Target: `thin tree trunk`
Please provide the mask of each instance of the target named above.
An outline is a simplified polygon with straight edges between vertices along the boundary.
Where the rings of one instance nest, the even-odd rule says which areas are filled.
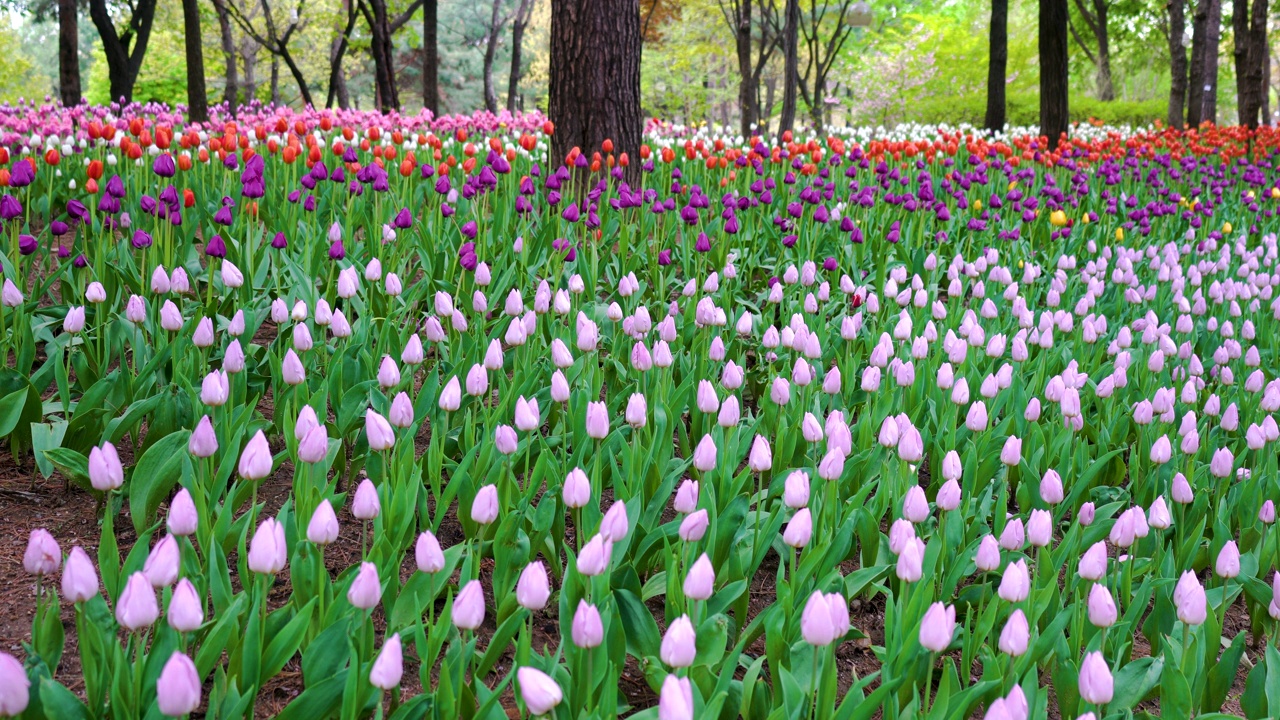
[[[256,67],[257,44],[247,38],[242,47],[242,58],[245,70],[244,77],[244,102],[248,103],[256,99],[257,86]]]
[[[1261,125],[1271,125],[1270,95],[1271,85],[1271,66],[1272,56],[1269,44],[1264,41],[1262,73],[1262,88]]]
[[[1216,0],[1198,0],[1193,17],[1193,36],[1187,98],[1187,125],[1193,128],[1198,127],[1203,117],[1205,84],[1205,61],[1210,4]]]
[[[1041,133],[1047,137],[1050,147],[1056,149],[1069,128],[1068,95],[1068,53],[1067,34],[1068,12],[1066,0],[1039,0],[1039,35],[1038,39],[1040,66],[1040,117]]]
[[[279,80],[279,60],[278,56],[273,55],[271,60],[270,71],[270,84],[271,102],[276,105],[280,105]]]
[[[1267,56],[1266,29],[1268,0],[1253,0],[1251,17],[1248,0],[1235,0],[1233,7],[1233,33],[1235,37],[1234,55],[1237,83],[1238,122],[1251,128],[1257,128],[1266,90],[1264,83],[1264,65]]]
[[[766,121],[766,126],[771,117],[774,109],[777,80],[775,76],[769,76],[765,81],[765,93],[764,106],[760,116]]]
[[[516,112],[519,99],[519,83],[523,75],[522,62],[523,36],[528,23],[533,6],[532,0],[521,0],[513,21],[511,57],[511,63],[508,82],[507,105],[507,110],[512,113]]]
[[[1006,123],[1006,96],[1008,48],[1008,0],[992,0],[989,37],[989,59],[986,114],[983,127],[992,132],[998,132],[1003,130]]]
[[[106,0],[90,0],[90,15],[102,41],[104,54],[108,67],[109,84],[112,101],[131,102],[134,86],[146,52],[153,24],[157,0],[139,0],[129,17],[126,32],[122,35],[116,31],[116,22],[106,6]]]
[[[1211,0],[1210,11],[1207,28],[1207,51],[1205,57],[1205,89],[1203,97],[1204,108],[1202,112],[1202,120],[1216,124],[1218,82],[1219,55],[1218,50],[1220,42],[1221,26],[1221,0]]]
[[[786,0],[786,16],[783,41],[785,53],[783,83],[783,102],[779,124],[779,134],[792,129],[795,122],[799,78],[798,63],[799,0]]]
[[[493,67],[495,60],[499,34],[502,22],[500,18],[500,12],[503,0],[493,0],[492,3],[490,25],[489,23],[482,68],[483,95],[486,109],[492,113],[496,113],[498,109],[498,102],[496,90],[493,79]]]
[[[78,48],[79,40],[77,0],[58,0],[59,34],[59,84],[60,98],[64,107],[71,107],[79,104],[82,98]]]
[[[750,137],[757,122],[756,107],[757,88],[754,64],[752,60],[752,0],[742,0],[735,35],[736,52],[740,77],[738,99],[740,118],[740,130],[743,137]]]
[[[219,22],[220,36],[225,63],[224,90],[223,101],[234,116],[238,103],[238,91],[237,54],[234,41],[230,16],[223,0],[213,0],[213,5]]]
[[[1115,99],[1110,60],[1109,35],[1107,20],[1108,9],[1107,0],[1093,0],[1097,28],[1096,37],[1098,46],[1096,76],[1096,86],[1099,100],[1109,102]]]
[[[203,53],[200,23],[200,11],[197,0],[182,0],[185,42],[188,107],[189,119],[198,122],[208,122],[208,103],[204,72]]]
[[[369,0],[367,5],[362,2],[359,7],[365,16],[370,28],[371,36],[370,50],[375,64],[375,80],[379,102],[378,106],[381,111],[386,112],[400,109],[395,86],[395,75],[392,57],[389,21],[388,21],[386,0]]]
[[[437,12],[437,0],[426,0],[423,7],[423,100],[424,108],[430,111],[433,115],[439,115],[438,63],[439,65],[437,34],[438,25]]]
[[[638,0],[552,0],[551,8],[549,93],[548,114],[556,128],[551,140],[553,162],[561,162],[575,146],[589,157],[607,140],[612,141],[614,154],[627,153],[633,161],[625,170],[631,180],[638,179],[642,121],[640,97],[640,67],[642,46]],[[586,174],[580,174],[579,187],[586,183]]]
[[[1186,104],[1188,63],[1186,49],[1183,44],[1186,28],[1186,0],[1170,0],[1168,7],[1169,19],[1169,44],[1171,83],[1167,122],[1170,128],[1181,128],[1184,124],[1184,108]]]

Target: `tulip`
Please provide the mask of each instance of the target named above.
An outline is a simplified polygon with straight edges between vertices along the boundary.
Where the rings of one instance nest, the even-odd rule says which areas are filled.
[[[678,488],[673,501],[673,509],[678,513],[692,513],[697,507],[699,495],[699,484],[696,480],[685,479]]]
[[[515,429],[507,425],[500,425],[496,428],[494,436],[496,449],[503,455],[511,455],[515,453],[518,448],[518,439]]]
[[[975,564],[978,569],[985,572],[990,572],[999,568],[1001,561],[999,544],[993,535],[988,534],[983,537],[981,541],[975,557]]]
[[[522,700],[532,715],[537,716],[547,715],[564,700],[561,688],[551,677],[539,670],[532,667],[524,666],[517,669],[517,678]]]
[[[832,616],[828,597],[816,590],[808,599],[801,615],[801,634],[806,643],[815,647],[824,647],[831,644],[837,637],[837,628]]]
[[[1207,616],[1207,601],[1206,592],[1193,571],[1185,571],[1175,587],[1173,597],[1177,616],[1185,625],[1198,625],[1203,623]]]
[[[1118,620],[1118,611],[1110,591],[1100,583],[1094,583],[1088,596],[1087,607],[1090,622],[1096,627],[1103,628],[1112,626]]]
[[[582,548],[577,559],[577,570],[586,577],[593,577],[602,574],[608,567],[611,561],[612,543],[601,534],[595,534]]]
[[[241,477],[250,481],[260,480],[266,478],[272,470],[273,460],[269,446],[262,430],[258,430],[246,445],[239,459],[238,470]]]
[[[176,585],[170,600],[167,616],[168,624],[180,633],[193,632],[199,628],[204,622],[204,614],[203,601],[193,584],[188,579],[182,578]]]
[[[545,566],[541,561],[536,561],[527,565],[520,575],[516,588],[516,596],[517,602],[521,607],[531,610],[540,610],[545,608],[551,593],[549,580]]]
[[[99,590],[97,575],[92,561],[84,550],[78,546],[74,546],[70,552],[63,568],[61,583],[62,596],[74,603],[80,603],[88,601],[97,595]]]
[[[1021,462],[1022,440],[1015,436],[1011,436],[1005,441],[1000,454],[1000,461],[1007,466],[1016,466]]]
[[[54,538],[47,530],[42,528],[31,531],[22,562],[27,573],[40,576],[51,575],[57,571],[61,564],[62,557],[60,548]]]
[[[109,492],[122,486],[124,479],[122,465],[115,447],[109,442],[105,442],[101,447],[95,447],[91,449],[88,462],[90,481],[93,488],[102,492]]]
[[[748,466],[753,472],[760,473],[766,472],[772,469],[773,460],[771,450],[768,442],[762,435],[756,435],[749,453],[748,462]]]
[[[438,407],[447,412],[453,412],[459,409],[461,401],[461,386],[457,376],[452,376],[441,391],[438,402]]]
[[[585,425],[588,437],[597,440],[601,440],[608,436],[609,430],[608,412],[604,402],[593,402],[587,404]]]
[[[174,536],[166,534],[152,549],[143,566],[143,573],[154,588],[167,587],[175,582],[180,571],[180,551]]]
[[[443,569],[445,565],[445,559],[440,545],[435,535],[429,531],[425,531],[419,536],[415,546],[415,558],[418,571],[426,573],[435,573]]]
[[[348,590],[347,597],[348,601],[355,607],[365,610],[371,609],[377,605],[381,598],[382,590],[377,568],[373,563],[362,562],[357,573]]]
[[[1028,621],[1021,608],[1017,608],[1011,614],[999,637],[998,646],[1001,651],[1013,657],[1021,657],[1027,650],[1029,645],[1030,633]]]
[[[708,555],[704,552],[692,565],[683,583],[683,593],[689,598],[695,600],[708,600],[714,592],[715,573]]]
[[[793,548],[805,548],[809,543],[812,536],[812,519],[810,509],[806,507],[799,510],[788,523],[783,535],[784,543]]]
[[[9,717],[18,717],[25,711],[29,703],[30,695],[30,681],[22,663],[8,653],[0,652],[0,716]]]
[[[159,608],[153,587],[142,572],[135,572],[127,580],[116,605],[116,618],[120,626],[131,632],[137,632],[151,626],[159,616]]]
[[[200,706],[202,685],[196,666],[188,656],[179,651],[174,651],[162,669],[156,683],[156,704],[161,713],[167,716],[184,717],[194,712]]]
[[[286,544],[283,526],[273,518],[268,517],[259,526],[251,539],[248,556],[248,567],[254,572],[273,575],[283,570],[287,562],[288,549]]]
[[[681,615],[671,623],[662,639],[660,647],[660,659],[668,666],[677,669],[691,666],[696,656],[696,634],[688,615]],[[825,615],[825,600],[823,610]],[[815,593],[820,597],[821,593]],[[830,622],[828,617],[826,623]]]
[[[1228,541],[1221,549],[1216,559],[1215,568],[1215,572],[1219,577],[1226,578],[1234,578],[1238,576],[1241,570],[1240,563],[1240,553],[1235,541]]]
[[[1046,547],[1052,543],[1053,529],[1052,516],[1046,511],[1038,509],[1032,511],[1026,527],[1028,539],[1031,545],[1035,547]]]
[[[575,509],[585,507],[590,501],[592,491],[590,483],[584,471],[579,468],[575,468],[567,474],[562,491],[562,497],[567,507]]]
[[[369,678],[370,684],[383,691],[396,689],[400,685],[403,674],[403,655],[401,639],[398,633],[390,632],[386,637],[383,646],[371,667]]]
[[[378,384],[384,389],[392,388],[400,384],[401,378],[400,372],[398,367],[390,356],[383,355],[377,375]]]
[[[1064,499],[1064,490],[1061,476],[1055,471],[1051,469],[1045,473],[1040,482],[1039,489],[1041,497],[1047,504],[1054,505],[1061,503]]]
[[[629,523],[625,502],[614,502],[609,508],[602,519],[599,533],[607,540],[615,542],[624,539],[629,530]]]
[[[1078,679],[1078,687],[1081,698],[1086,702],[1096,705],[1103,705],[1112,701],[1114,690],[1114,683],[1112,675],[1101,652],[1091,652],[1086,654],[1081,664]]]
[[[314,544],[324,546],[335,542],[339,534],[339,525],[334,511],[327,497],[321,501],[312,515],[307,527],[307,539]]]
[[[490,484],[483,487],[478,491],[471,505],[470,516],[473,522],[483,525],[487,525],[495,521],[499,513],[499,503],[497,489],[495,485]]]
[[[1021,559],[1015,562],[1011,562],[1006,568],[997,592],[1001,599],[1011,603],[1019,603],[1027,599],[1031,588],[1031,581],[1025,560]]]
[[[698,470],[705,473],[714,470],[717,464],[717,448],[710,434],[704,435],[695,448],[693,455],[693,466]]]
[[[358,519],[365,521],[373,520],[380,515],[380,499],[377,489],[369,479],[365,477],[357,487],[352,505],[352,514]]]
[[[475,631],[483,623],[485,612],[485,600],[482,588],[478,580],[471,580],[461,589],[455,598],[451,613],[453,624],[460,629]]]
[[[602,643],[604,632],[600,615],[597,607],[580,600],[572,620],[571,631],[571,638],[575,647],[586,649],[598,647]]]
[[[907,582],[915,582],[921,579],[923,572],[922,567],[923,563],[924,543],[918,539],[906,543],[898,557],[896,565],[896,573],[899,578]]]
[[[514,423],[521,432],[534,432],[538,430],[541,424],[540,415],[537,399],[527,400],[522,396],[517,398],[514,416]]]
[[[1107,568],[1107,551],[1105,542],[1099,541],[1091,546],[1082,556],[1078,564],[1078,569],[1077,573],[1081,578],[1096,581],[1100,580],[1105,576]]]
[[[939,601],[929,607],[922,619],[919,634],[920,644],[932,652],[937,653],[945,651],[951,643],[956,627],[954,606],[945,605]]]
[[[930,516],[929,505],[922,488],[917,485],[914,485],[908,489],[903,502],[903,517],[913,523],[922,523]]]
[[[668,674],[663,682],[659,697],[658,720],[694,720],[695,716],[691,681],[687,678],[682,678],[672,674]]]
[[[386,418],[369,407],[365,416],[365,429],[370,449],[374,451],[383,451],[391,449],[395,443],[395,436],[394,431]]]

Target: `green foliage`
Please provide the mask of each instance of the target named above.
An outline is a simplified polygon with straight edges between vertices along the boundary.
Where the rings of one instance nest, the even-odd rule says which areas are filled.
[[[1157,120],[1163,120],[1167,113],[1167,101],[1161,100],[1101,102],[1094,98],[1075,93],[1069,100],[1070,119],[1074,122],[1101,120],[1111,125],[1148,125]],[[911,108],[913,121],[927,124],[936,123],[960,124],[965,123],[981,126],[985,117],[986,95],[982,91],[971,94],[932,98],[914,104]],[[1007,123],[1016,126],[1038,125],[1039,120],[1039,97],[1034,93],[1018,92],[1007,95]]]
[[[48,78],[35,63],[26,57],[27,53],[23,51],[8,54],[4,62],[4,72],[0,72],[0,102],[15,102],[21,98],[41,100],[50,90]],[[0,44],[8,48],[19,48],[24,46],[18,29],[14,27],[8,22],[0,23]]]

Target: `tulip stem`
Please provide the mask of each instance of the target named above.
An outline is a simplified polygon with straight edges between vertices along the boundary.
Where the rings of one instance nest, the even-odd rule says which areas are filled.
[[[819,670],[820,656],[820,651],[819,646],[815,645],[813,649],[813,666],[810,681],[811,712],[810,717],[815,719],[817,715],[817,678]]]
[[[928,666],[926,672],[926,682],[924,694],[922,700],[922,706],[924,714],[928,715],[930,704],[930,700],[932,692],[932,685],[934,666],[937,654],[930,651]]]

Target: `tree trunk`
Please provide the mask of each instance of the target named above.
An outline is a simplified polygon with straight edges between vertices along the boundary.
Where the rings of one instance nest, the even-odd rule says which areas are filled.
[[[279,82],[279,60],[278,56],[273,55],[271,60],[270,73],[270,95],[272,104],[280,105]]]
[[[238,91],[237,54],[234,42],[231,19],[223,0],[212,0],[219,24],[222,50],[224,55],[225,67],[223,103],[227,105],[230,112],[234,115],[237,109],[238,101],[237,95]]]
[[[1193,36],[1187,98],[1187,125],[1193,129],[1199,125],[1203,117],[1205,82],[1205,61],[1209,12],[1209,5],[1216,0],[1198,0],[1193,17]]]
[[[627,153],[632,161],[625,171],[631,180],[638,179],[642,123],[640,91],[641,38],[639,0],[552,0],[551,8],[549,94],[548,114],[555,127],[552,142],[552,162],[560,163],[575,146],[589,157],[608,139],[612,141],[615,154]],[[579,181],[585,183],[585,173]]]
[[[798,46],[799,0],[786,0],[786,15],[783,40],[784,46],[783,102],[779,124],[779,135],[785,131],[793,129],[796,113],[799,77],[798,66]]]
[[[1041,133],[1047,137],[1050,148],[1057,148],[1061,142],[1061,138],[1069,130],[1068,97],[1068,53],[1067,34],[1068,12],[1066,0],[1039,0],[1039,33],[1038,37],[1040,72],[1040,117]]]
[[[78,9],[76,0],[58,0],[59,34],[59,81],[60,99],[65,108],[80,104],[82,95],[78,48],[79,39],[78,28]]]
[[[437,13],[437,0],[426,0],[423,7],[423,100],[424,108],[430,111],[434,116],[439,114],[438,65],[438,54],[437,31],[438,24]]]
[[[521,0],[513,21],[511,57],[511,63],[508,82],[507,105],[507,110],[512,113],[516,112],[519,99],[519,82],[523,75],[522,64],[522,46],[524,33],[528,23],[533,6],[532,0]]]
[[[1216,114],[1217,106],[1219,54],[1218,50],[1220,42],[1221,26],[1221,0],[1211,0],[1206,35],[1206,49],[1204,69],[1204,77],[1205,89],[1203,95],[1203,107],[1201,120],[1216,124],[1217,120]]]
[[[1008,0],[993,0],[990,19],[987,103],[984,127],[991,132],[998,132],[1003,130],[1006,123],[1006,98],[1008,47]]]
[[[109,84],[112,101],[131,102],[134,86],[145,55],[154,19],[157,0],[139,0],[128,20],[127,29],[123,37],[117,33],[115,22],[108,9],[105,0],[90,0],[90,15],[102,41],[104,54],[108,67]]]
[[[340,109],[348,109],[350,105],[350,99],[342,64],[349,45],[349,39],[358,15],[350,0],[342,0],[343,19],[337,27],[338,33],[332,43],[330,53],[330,71],[326,103],[326,107],[331,108],[336,100]]]
[[[207,122],[209,118],[207,93],[205,83],[200,21],[200,11],[197,0],[182,0],[185,42],[185,49],[187,72],[187,87],[189,120],[197,122]]]
[[[1266,61],[1268,48],[1266,42],[1267,0],[1254,0],[1251,14],[1248,0],[1234,0],[1233,11],[1234,58],[1237,84],[1238,122],[1251,128],[1257,128],[1263,104],[1263,98],[1267,91],[1264,81],[1264,65]]]
[[[483,95],[486,109],[493,114],[499,110],[496,90],[493,79],[493,67],[495,60],[501,21],[500,12],[503,0],[492,0],[491,18],[488,30],[482,68]]]
[[[1263,54],[1262,79],[1262,88],[1261,125],[1272,125],[1270,105],[1271,73],[1271,63],[1272,57],[1269,44],[1264,42]]]
[[[241,48],[242,58],[245,70],[244,77],[244,102],[248,103],[256,99],[257,86],[256,71],[256,65],[257,45],[247,37]]]
[[[766,127],[769,120],[772,116],[775,100],[777,80],[775,76],[769,76],[765,81],[765,94],[764,105],[761,113],[761,117],[766,120]]]
[[[1186,27],[1186,0],[1170,0],[1168,7],[1169,21],[1169,44],[1171,83],[1167,122],[1170,128],[1181,128],[1184,124],[1184,108],[1186,103],[1188,66],[1186,49],[1183,44]]]
[[[1099,101],[1108,102],[1115,100],[1115,95],[1112,77],[1110,58],[1108,23],[1107,15],[1108,11],[1108,0],[1093,0],[1096,24],[1096,38],[1098,46],[1096,76],[1096,85]]]
[[[367,7],[362,1],[360,7],[368,22],[371,34],[370,51],[375,64],[375,81],[379,103],[379,110],[383,112],[398,111],[399,105],[395,85],[395,75],[392,57],[390,34],[386,0],[369,0]]]
[[[738,101],[740,117],[740,131],[744,138],[749,138],[753,131],[753,127],[758,121],[756,104],[757,88],[754,64],[752,60],[752,0],[742,0],[735,35],[736,51],[739,73],[739,86]]]

